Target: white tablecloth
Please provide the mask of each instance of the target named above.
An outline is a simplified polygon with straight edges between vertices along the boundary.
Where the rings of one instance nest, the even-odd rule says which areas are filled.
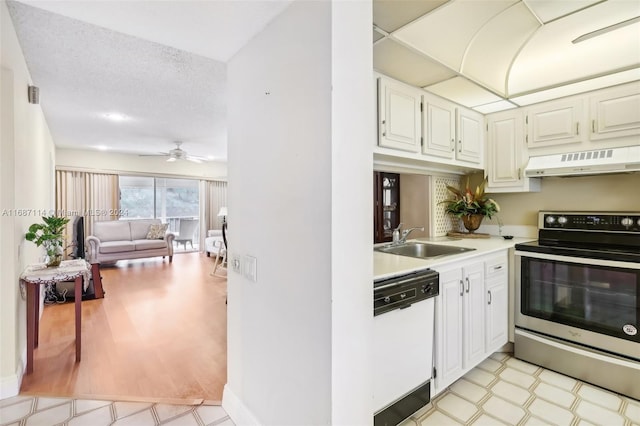
[[[23,281],[36,284],[42,284],[67,281],[73,281],[79,276],[83,276],[84,290],[88,289],[90,276],[90,265],[83,259],[70,260],[62,261],[58,267],[47,267],[45,263],[41,263],[28,265],[26,269],[21,273],[20,279]]]

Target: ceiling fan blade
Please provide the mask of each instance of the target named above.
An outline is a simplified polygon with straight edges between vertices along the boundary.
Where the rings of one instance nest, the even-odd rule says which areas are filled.
[[[171,154],[169,153],[160,152],[156,154],[138,154],[138,156],[166,156]]]
[[[188,156],[185,158],[189,161],[196,163],[201,163],[204,161],[196,157]]]

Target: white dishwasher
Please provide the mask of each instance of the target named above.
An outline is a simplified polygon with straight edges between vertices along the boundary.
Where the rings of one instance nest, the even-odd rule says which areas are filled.
[[[395,426],[430,402],[430,382],[432,378],[435,310],[433,298],[439,294],[439,277],[437,272],[429,269],[391,278],[374,281],[374,426]]]

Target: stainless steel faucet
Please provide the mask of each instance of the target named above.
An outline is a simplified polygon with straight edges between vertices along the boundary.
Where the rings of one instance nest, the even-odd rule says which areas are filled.
[[[399,241],[399,243],[406,243],[406,240],[409,234],[414,230],[418,229],[422,231],[424,231],[424,227],[414,227],[406,230],[402,231],[402,235]]]
[[[403,224],[404,223],[399,223],[399,225],[393,230],[392,237],[392,244],[399,244],[400,242],[400,230]]]
[[[394,229],[393,234],[392,243],[393,245],[402,244],[406,243],[406,240],[408,236],[413,230],[418,229],[422,231],[424,231],[424,227],[416,227],[410,228],[406,230],[403,230],[401,234],[400,233],[401,228],[403,224],[404,223],[400,223],[397,228]]]

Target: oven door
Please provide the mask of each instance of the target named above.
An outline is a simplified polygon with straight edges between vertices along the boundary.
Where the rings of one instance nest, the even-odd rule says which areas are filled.
[[[640,356],[640,278],[640,265],[636,263],[566,256],[517,250],[515,266],[516,272],[516,327],[544,334],[638,360]]]

